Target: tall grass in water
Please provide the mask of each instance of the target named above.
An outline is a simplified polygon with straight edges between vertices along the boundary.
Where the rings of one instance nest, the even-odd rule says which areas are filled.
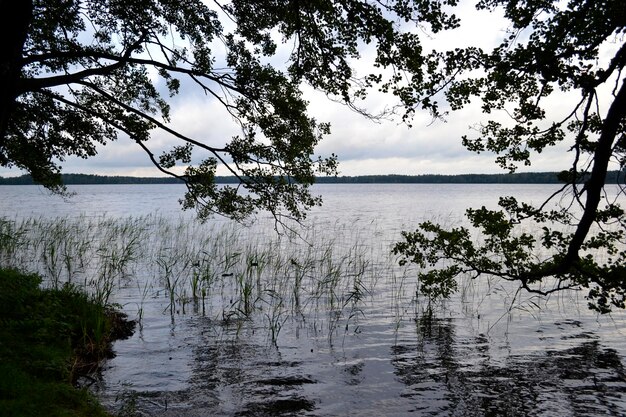
[[[24,249],[28,243],[27,232],[28,228],[23,226],[23,222],[18,223],[4,218],[0,218],[0,264],[10,267],[17,266],[25,262],[24,256],[26,255],[28,251]]]
[[[60,218],[40,218],[15,221],[5,219],[0,222],[0,266],[14,266],[42,273],[48,286],[57,287],[68,282],[81,285],[98,301],[104,303],[125,301],[128,308],[136,305],[138,318],[143,319],[146,313],[145,304],[148,293],[160,297],[163,312],[169,312],[173,317],[179,314],[204,314],[218,319],[259,322],[268,329],[270,340],[276,342],[284,325],[290,318],[302,320],[306,317],[323,320],[330,335],[341,327],[348,331],[348,322],[358,320],[363,306],[374,293],[378,277],[391,276],[397,268],[388,257],[386,247],[371,248],[377,241],[363,235],[356,225],[314,225],[300,231],[301,235],[276,234],[271,223],[248,228],[234,223],[222,222],[200,224],[191,219],[171,219],[151,215],[139,217],[120,218],[94,217]],[[380,259],[381,252],[388,258]]]

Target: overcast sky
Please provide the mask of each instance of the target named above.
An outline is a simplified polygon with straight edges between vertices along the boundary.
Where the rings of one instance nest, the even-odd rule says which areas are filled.
[[[469,127],[487,119],[475,105],[451,114],[446,121],[432,121],[427,113],[417,113],[411,129],[395,121],[375,123],[307,88],[305,93],[310,102],[310,113],[319,121],[329,121],[333,132],[316,148],[319,155],[337,154],[340,162],[339,169],[340,175],[393,174],[440,174],[495,173],[503,172],[494,162],[494,155],[488,154],[477,155],[466,150],[461,143],[461,135],[472,133]],[[236,126],[220,105],[197,91],[185,91],[173,101],[172,126],[186,135],[212,144],[221,145],[228,138],[239,133]],[[99,156],[86,160],[71,158],[62,164],[64,172],[110,175],[159,176],[159,172],[151,164],[144,153],[130,140],[121,136],[118,142],[99,148]],[[431,39],[424,35],[425,48],[449,49],[471,45],[489,48],[498,44],[506,28],[506,22],[499,14],[475,11],[470,0],[457,15],[462,17],[462,28]],[[525,167],[520,171],[556,171],[569,168],[570,158],[562,146],[535,156],[531,167]],[[393,104],[390,97],[373,94],[365,104],[374,110]],[[157,154],[173,141],[164,134],[155,134],[150,143]],[[553,109],[558,115],[560,108],[569,101],[561,97],[554,99]],[[3,170],[1,175],[17,175],[21,172]]]

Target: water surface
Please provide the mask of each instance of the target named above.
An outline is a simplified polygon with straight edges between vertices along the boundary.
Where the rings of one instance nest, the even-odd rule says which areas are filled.
[[[141,314],[141,327],[134,336],[115,345],[117,357],[107,363],[99,381],[91,387],[112,410],[128,407],[145,416],[261,416],[265,415],[350,416],[463,416],[474,415],[585,416],[626,415],[626,378],[624,367],[626,321],[623,312],[600,316],[588,310],[583,292],[569,292],[542,299],[493,279],[461,282],[461,289],[450,301],[436,305],[432,316],[425,313],[428,301],[418,295],[414,268],[400,268],[388,250],[401,230],[410,229],[417,221],[432,220],[458,225],[466,207],[496,206],[499,195],[511,194],[527,202],[537,202],[556,189],[552,185],[326,184],[313,188],[324,196],[325,206],[313,210],[299,237],[276,237],[271,220],[261,213],[255,226],[247,228],[218,219],[202,225],[193,223],[193,213],[181,213],[178,202],[185,188],[175,185],[126,185],[70,186],[78,195],[68,201],[52,197],[35,186],[0,186],[0,213],[11,219],[63,219],[90,233],[90,242],[105,239],[103,231],[118,233],[129,217],[138,218],[147,225],[137,237],[136,255],[115,278],[116,288],[111,296],[132,318]],[[72,279],[100,271],[99,263],[118,255],[111,246],[129,247],[128,235],[103,248],[85,249],[84,256],[95,259]],[[203,302],[191,301],[192,276],[210,270],[211,282]],[[42,261],[42,246],[31,245],[27,261],[46,272],[52,270],[49,257]],[[251,294],[249,315],[241,294],[245,289]],[[176,279],[174,305],[167,293]],[[60,280],[73,276],[58,266]]]

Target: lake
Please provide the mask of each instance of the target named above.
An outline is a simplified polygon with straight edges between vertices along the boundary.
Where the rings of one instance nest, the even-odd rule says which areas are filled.
[[[319,184],[313,189],[324,197],[324,207],[313,209],[303,227],[277,234],[271,219],[262,214],[248,227],[217,218],[200,225],[190,212],[181,212],[178,203],[185,189],[177,185],[123,185],[69,186],[77,195],[67,200],[49,195],[38,186],[0,186],[0,212],[19,239],[0,254],[3,265],[17,265],[40,271],[51,286],[67,281],[86,286],[96,296],[119,305],[140,324],[132,338],[115,343],[116,358],[108,361],[97,381],[84,381],[112,411],[132,411],[141,416],[515,416],[581,416],[626,415],[626,374],[624,370],[626,315],[621,311],[602,316],[588,310],[584,292],[569,291],[544,298],[520,291],[516,286],[488,277],[460,282],[459,291],[450,300],[432,305],[433,315],[426,314],[430,303],[419,294],[415,267],[400,267],[389,249],[403,230],[411,230],[418,221],[433,220],[449,225],[461,225],[466,207],[496,207],[499,195],[510,195],[535,204],[557,189],[555,185],[489,184]]]

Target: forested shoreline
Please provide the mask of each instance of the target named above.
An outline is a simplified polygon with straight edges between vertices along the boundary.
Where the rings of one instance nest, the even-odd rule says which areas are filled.
[[[473,184],[477,183],[490,184],[513,184],[518,183],[539,184],[562,183],[557,172],[536,172],[526,173],[440,175],[436,174],[414,175],[375,175],[353,176],[317,177],[316,182],[322,184],[343,183],[350,184],[377,183],[381,184],[402,183],[442,183]],[[110,176],[87,174],[62,174],[63,183],[67,185],[96,184],[181,184],[181,180],[171,177],[144,177],[122,176]],[[35,184],[30,174],[16,177],[0,177],[0,185],[31,185]],[[612,171],[607,174],[607,184],[623,183],[626,176],[626,171]],[[215,181],[219,184],[230,184],[239,183],[238,179],[233,176],[217,176]]]

